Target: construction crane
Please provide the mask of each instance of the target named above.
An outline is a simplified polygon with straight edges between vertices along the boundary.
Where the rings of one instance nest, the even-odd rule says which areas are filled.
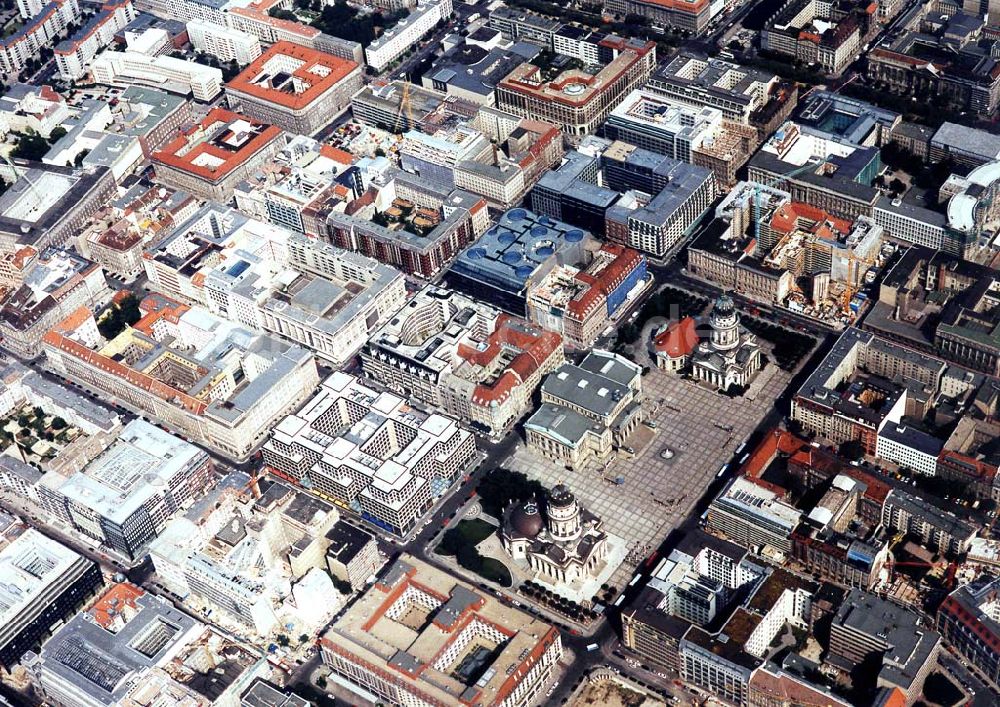
[[[756,182],[754,188],[754,205],[755,239],[759,244],[762,216],[762,193],[764,189],[772,188],[785,181],[811,169],[814,170],[825,165],[828,161],[824,159],[819,161],[809,162],[786,173],[780,175],[764,183]]]
[[[869,266],[873,266],[876,262],[876,258],[871,256],[861,257],[850,251],[848,255],[848,269],[845,286],[842,310],[845,314],[850,312],[850,304],[855,292],[855,282],[861,278],[858,266],[859,263]],[[854,277],[852,277],[852,270],[853,268]]]
[[[410,84],[408,77],[404,77],[403,84],[402,93],[394,127],[394,133],[400,133],[400,126],[405,110],[407,122],[407,129],[411,130],[416,126],[416,122],[413,117],[412,108],[410,101]]]

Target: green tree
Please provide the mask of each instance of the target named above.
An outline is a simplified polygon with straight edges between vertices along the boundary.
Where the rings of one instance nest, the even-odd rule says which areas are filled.
[[[141,313],[139,309],[140,300],[135,294],[131,293],[112,307],[109,312],[98,324],[98,328],[102,336],[107,339],[112,339],[122,332],[126,327],[132,325],[140,319]]]
[[[543,497],[547,490],[537,481],[529,479],[524,473],[509,470],[502,468],[496,468],[488,473],[481,482],[477,490],[483,508],[486,512],[495,517],[499,517],[504,507],[513,501],[526,500],[532,497]]]
[[[40,161],[49,150],[50,146],[48,141],[33,131],[26,134],[21,135],[11,153],[14,158],[36,161]]]
[[[57,416],[52,419],[51,425],[52,429],[57,430],[61,430],[67,427],[67,422],[62,418]]]
[[[305,633],[301,633],[299,637],[299,643],[304,643],[309,642],[310,638],[309,634]]]
[[[288,636],[284,634],[279,634],[276,638],[277,643],[282,647],[286,647],[290,644],[290,640]]]
[[[463,545],[458,548],[456,556],[457,562],[464,568],[477,573],[481,570],[483,563],[483,558],[475,547],[468,545]]]
[[[76,167],[80,167],[82,165],[85,158],[90,153],[90,149],[84,149],[75,156],[73,163]]]

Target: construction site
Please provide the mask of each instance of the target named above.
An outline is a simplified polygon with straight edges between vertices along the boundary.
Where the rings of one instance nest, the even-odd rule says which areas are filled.
[[[790,195],[769,185],[742,181],[717,208],[714,221],[693,240],[688,251],[688,271],[692,274],[765,304],[782,307],[837,327],[848,326],[857,320],[867,307],[868,293],[885,261],[894,251],[893,246],[883,243],[883,229],[870,218],[860,216],[852,220],[837,217],[815,206],[792,200]]]

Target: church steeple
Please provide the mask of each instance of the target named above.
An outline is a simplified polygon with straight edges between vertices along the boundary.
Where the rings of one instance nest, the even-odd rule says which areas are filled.
[[[727,294],[723,294],[715,301],[709,322],[712,329],[711,336],[712,347],[720,351],[729,351],[740,345],[740,319],[733,299]]]

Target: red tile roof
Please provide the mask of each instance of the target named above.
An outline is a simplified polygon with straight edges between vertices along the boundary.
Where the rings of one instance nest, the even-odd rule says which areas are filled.
[[[791,202],[780,207],[773,213],[770,226],[774,229],[784,233],[788,233],[798,228],[804,228],[808,230],[817,231],[828,224],[832,225],[836,230],[846,234],[851,230],[851,221],[834,216],[820,208],[803,202]],[[808,226],[800,226],[800,220],[811,222]]]
[[[227,84],[227,90],[239,92],[290,109],[300,109],[306,107],[323,96],[328,91],[359,68],[356,62],[335,56],[287,41],[278,41]],[[303,63],[290,74],[296,78],[301,89],[293,93],[271,87],[266,80],[257,82],[264,73],[266,65],[275,57],[286,57]]]
[[[606,297],[614,291],[633,271],[640,264],[642,257],[638,251],[617,244],[605,244],[599,251],[615,257],[612,261],[594,274],[584,271],[579,272],[575,278],[591,287],[569,303],[568,308],[571,315],[580,318],[585,317],[600,300],[602,295]]]
[[[113,624],[115,618],[121,613],[123,608],[127,606],[133,609],[137,609],[135,601],[145,594],[144,590],[128,582],[122,582],[113,586],[90,608],[89,612],[97,624],[107,629]]]
[[[472,394],[473,402],[480,405],[500,404],[506,400],[515,388],[535,374],[562,345],[562,337],[558,334],[540,329],[524,321],[505,314],[499,317],[495,329],[490,335],[482,348],[475,348],[464,343],[459,345],[457,353],[462,358],[477,366],[488,367],[504,349],[512,349],[518,352],[506,368],[492,383],[479,383]]]
[[[244,163],[282,133],[280,128],[260,122],[223,108],[213,108],[200,123],[183,132],[161,149],[152,154],[153,161],[213,181],[218,180]],[[225,124],[228,138],[234,135],[228,127],[241,119],[259,131],[243,144],[234,149],[216,144],[217,140],[205,140],[202,133]],[[197,158],[207,154],[222,161],[218,166],[212,167],[193,164]]]
[[[686,317],[681,320],[672,324],[668,328],[657,335],[654,340],[655,350],[672,358],[690,355],[699,342],[698,334],[696,330],[697,322],[693,317]]]
[[[749,681],[748,685],[751,691],[769,697],[768,702],[777,699],[789,704],[817,707],[850,707],[850,703],[840,699],[804,681],[797,680],[786,674],[777,675],[761,668],[754,671]]]

